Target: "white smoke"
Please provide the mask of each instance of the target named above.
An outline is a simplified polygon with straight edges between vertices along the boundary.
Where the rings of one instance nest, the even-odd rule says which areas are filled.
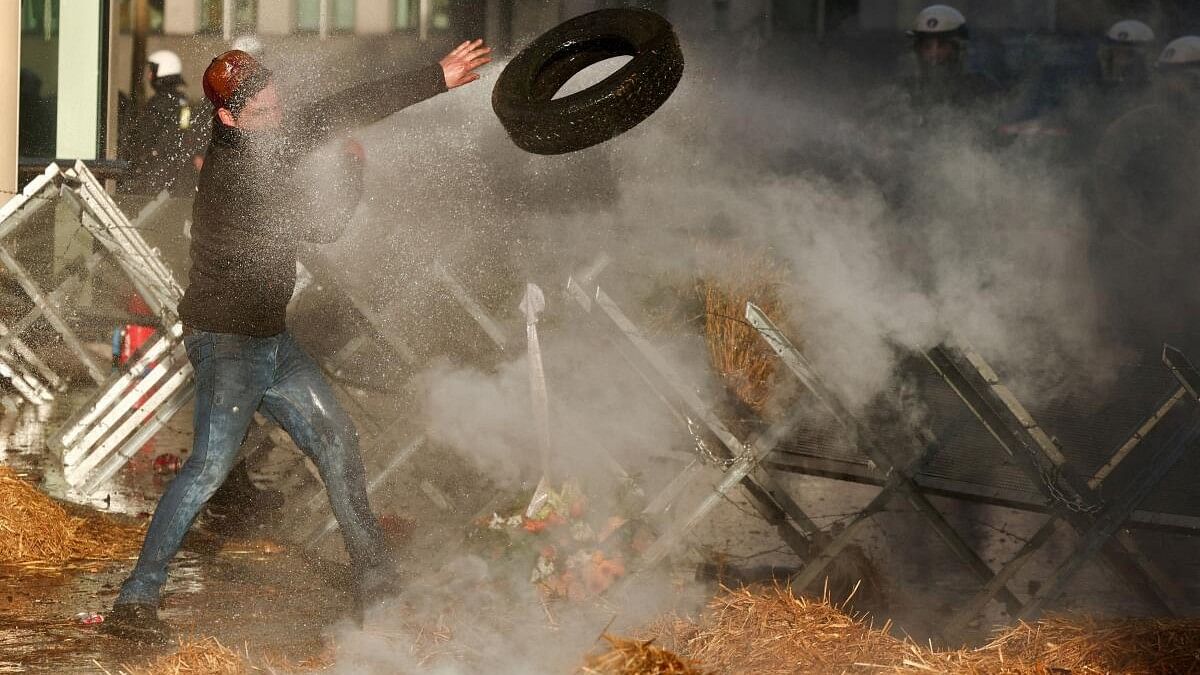
[[[617,261],[599,281],[643,324],[664,282],[716,271],[697,268],[696,244],[707,240],[753,248],[766,246],[788,269],[787,295],[803,351],[852,408],[863,409],[895,383],[898,357],[948,341],[967,340],[981,350],[1022,393],[1040,401],[1102,382],[1111,351],[1096,339],[1097,304],[1085,264],[1088,228],[1072,182],[1050,166],[990,147],[959,125],[862,131],[838,115],[857,92],[807,89],[785,95],[734,81],[718,71],[693,66],[677,94],[644,125],[602,147],[569,157],[532,157],[511,146],[490,109],[489,94],[502,65],[494,65],[480,82],[411,109],[355,134],[368,149],[369,191],[358,222],[331,253],[378,296],[389,298],[394,320],[419,341],[435,345],[471,329],[471,320],[433,321],[428,310],[432,282],[426,270],[436,260],[454,262],[507,328],[515,328],[516,294],[526,280],[554,290],[602,249]],[[565,467],[590,478],[611,470],[598,456],[597,442],[653,492],[666,480],[656,459],[686,443],[680,425],[610,347],[602,347],[562,295],[554,294],[544,333],[556,448]],[[535,480],[539,468],[531,429],[527,376],[516,331],[508,357],[493,367],[436,361],[417,379],[428,434],[507,487]],[[493,655],[496,672],[562,671],[595,639],[597,624],[585,621],[548,652],[535,632],[523,637],[483,615],[457,625],[471,648]],[[342,672],[415,670],[420,665],[402,647],[419,639],[406,627],[390,638],[352,630],[338,634]],[[715,381],[697,338],[667,331],[653,338],[684,375],[686,386],[711,392]],[[433,604],[470,602],[479,584],[442,586]],[[532,596],[516,612],[542,620]],[[474,572],[462,576],[480,581],[492,572],[461,562]],[[613,200],[600,196],[611,177]]]

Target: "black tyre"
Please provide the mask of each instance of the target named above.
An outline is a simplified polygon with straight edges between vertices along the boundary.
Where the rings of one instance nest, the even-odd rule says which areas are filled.
[[[547,155],[567,153],[599,144],[631,129],[651,115],[668,99],[682,77],[685,62],[673,27],[659,14],[639,9],[607,9],[584,14],[555,27],[532,42],[506,65],[492,93],[493,108],[514,143],[528,152]],[[632,60],[604,80],[580,92],[557,99],[551,98],[571,77],[595,63],[618,56],[633,56]]]

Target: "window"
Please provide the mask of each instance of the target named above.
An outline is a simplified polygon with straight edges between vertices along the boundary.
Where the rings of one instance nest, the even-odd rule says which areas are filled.
[[[344,30],[353,31],[355,22],[355,10],[356,0],[331,0],[333,16],[332,26],[334,30]]]
[[[21,0],[21,26],[23,35],[41,35],[42,39],[48,41],[56,38],[58,33],[59,0]]]
[[[116,5],[116,14],[119,32],[126,34],[131,33],[134,23],[134,0],[120,0]],[[148,0],[148,34],[162,34],[164,17],[164,0]]]
[[[420,0],[396,0],[395,29],[400,30],[418,30],[420,21]],[[436,30],[446,30],[450,28],[452,22],[451,15],[451,0],[432,0],[430,7],[430,27]]]
[[[309,31],[314,32],[319,30],[320,16],[320,0],[297,0],[296,7],[296,26],[298,31]]]
[[[117,6],[101,2],[71,3],[69,12],[60,12],[60,0],[20,0],[21,34],[20,44],[18,114],[18,152],[20,156],[41,158],[60,157],[91,159],[100,156],[104,151],[107,68],[109,12]]]
[[[398,30],[414,30],[418,28],[419,16],[419,0],[396,0],[395,5],[395,28]]]
[[[25,157],[53,157],[55,152],[57,112],[59,2],[46,0],[21,0],[21,20],[22,32],[19,75],[19,155]]]
[[[257,0],[233,0],[233,33],[243,32],[254,32],[257,28]],[[200,30],[204,32],[223,32],[224,0],[202,0],[201,5]]]
[[[353,31],[355,21],[355,0],[326,0],[330,14],[329,19],[331,31]],[[297,0],[296,7],[296,25],[298,31],[317,32],[320,28],[320,15],[322,0]]]
[[[450,11],[450,0],[433,0],[431,10],[431,25],[434,30],[445,30],[449,29],[451,24]]]

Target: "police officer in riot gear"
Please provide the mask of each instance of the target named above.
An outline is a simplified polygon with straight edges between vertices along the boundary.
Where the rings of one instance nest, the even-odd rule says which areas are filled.
[[[1104,43],[1100,49],[1098,56],[1100,64],[1102,82],[1107,87],[1117,87],[1135,90],[1142,90],[1149,84],[1151,71],[1150,64],[1150,48],[1155,44],[1156,36],[1152,28],[1143,22],[1137,20],[1127,19],[1116,22],[1106,31]]]
[[[945,5],[932,5],[921,11],[914,19],[913,28],[909,31],[917,61],[917,74],[907,82],[912,105],[916,108],[944,106],[960,109],[990,102],[1000,90],[998,83],[988,75],[970,70],[967,63],[967,49],[968,29],[966,17],[956,9]]]
[[[1195,318],[1200,310],[1200,294],[1185,279],[1200,251],[1200,245],[1194,235],[1195,215],[1200,209],[1200,124],[1195,119],[1200,106],[1200,36],[1186,36],[1170,42],[1159,56],[1153,95],[1112,123],[1101,137],[1090,168],[1089,187],[1095,225],[1091,243],[1092,269],[1109,309],[1110,329],[1131,347],[1157,350],[1164,340],[1182,346],[1200,344],[1200,330],[1196,329]]]
[[[175,53],[167,50],[153,52],[148,58],[147,74],[153,93],[134,117],[130,126],[121,136],[121,156],[129,161],[129,172],[120,185],[125,193],[155,195],[166,189],[174,196],[186,196],[194,191],[197,171],[193,163],[194,141],[192,130],[194,119],[192,105],[183,90],[182,62]]]

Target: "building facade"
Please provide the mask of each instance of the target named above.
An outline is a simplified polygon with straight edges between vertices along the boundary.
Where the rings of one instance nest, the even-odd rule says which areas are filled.
[[[101,158],[114,155],[117,92],[130,90],[141,73],[134,56],[165,47],[179,52],[196,96],[200,73],[211,55],[225,49],[237,36],[253,34],[269,45],[300,54],[316,49],[346,69],[354,68],[356,59],[394,58],[434,51],[457,40],[483,35],[502,55],[565,18],[603,7],[642,6],[667,15],[687,39],[729,35],[757,44],[778,32],[814,35],[900,33],[929,0],[0,0],[0,45],[9,56],[0,84],[9,91],[0,109],[0,183],[17,157]],[[1200,30],[1200,3],[1183,0],[1014,0],[1005,3],[980,0],[937,0],[964,10],[977,30],[986,32],[1094,34],[1117,17],[1146,19],[1167,38],[1183,29]],[[147,14],[145,23],[135,21],[139,9]],[[143,24],[145,35],[133,28]]]

